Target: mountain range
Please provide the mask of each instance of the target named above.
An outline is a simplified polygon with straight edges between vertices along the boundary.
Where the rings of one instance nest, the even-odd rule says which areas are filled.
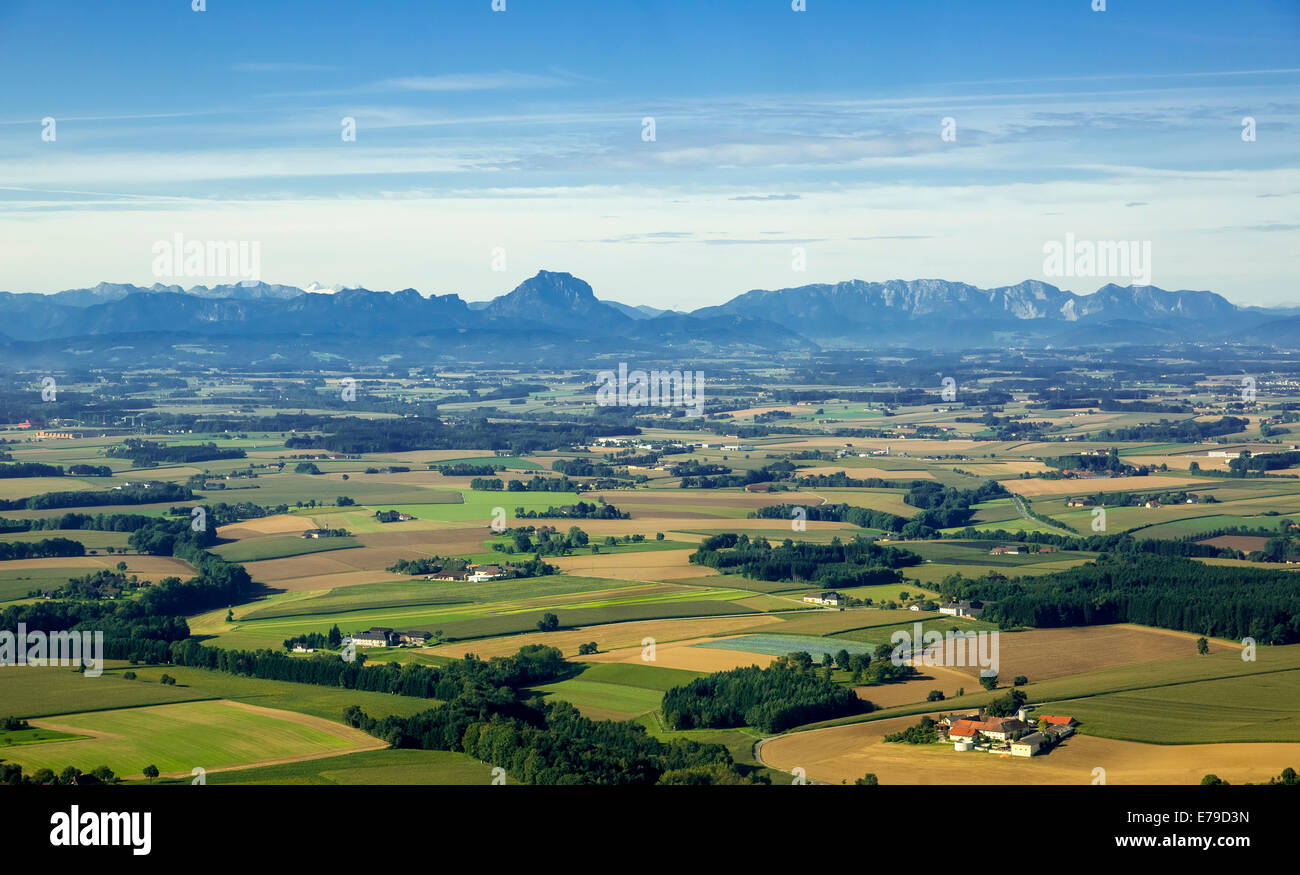
[[[721,350],[740,348],[771,350],[895,346],[985,347],[998,345],[1103,346],[1192,340],[1296,345],[1300,340],[1300,309],[1268,309],[1236,306],[1217,293],[1107,284],[1091,294],[1077,294],[1034,279],[991,289],[938,279],[845,282],[743,292],[720,305],[680,312],[599,300],[589,284],[569,273],[542,271],[492,301],[468,303],[455,294],[425,296],[413,289],[390,292],[351,287],[328,293],[265,283],[201,286],[113,284],[41,294],[0,293],[0,330],[13,343],[163,333],[213,338],[250,338],[285,335],[366,338],[433,337],[492,331],[520,344],[615,343],[624,348],[691,346]]]

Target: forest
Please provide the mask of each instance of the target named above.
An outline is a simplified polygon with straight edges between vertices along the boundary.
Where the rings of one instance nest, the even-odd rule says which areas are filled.
[[[859,586],[896,582],[902,578],[895,569],[919,564],[922,560],[915,553],[894,547],[882,547],[860,536],[846,543],[837,538],[825,545],[787,540],[775,548],[764,538],[750,539],[748,535],[724,533],[706,539],[688,559],[692,563],[761,580],[778,581],[806,581],[826,588]]]
[[[675,730],[753,726],[767,733],[779,732],[795,726],[870,711],[873,706],[858,697],[852,689],[835,683],[813,669],[802,667],[799,663],[786,661],[765,669],[753,666],[715,673],[669,690],[664,694],[661,709],[668,727]]]
[[[1005,579],[992,576],[973,580],[957,576],[945,579],[938,588],[944,597],[985,601],[984,619],[996,621],[1003,627],[1030,626],[1045,628],[1121,623],[1133,623],[1237,640],[1249,637],[1266,644],[1300,643],[1300,593],[1292,571],[1207,565],[1181,557],[1120,553],[1101,556],[1095,563],[1034,578]]]

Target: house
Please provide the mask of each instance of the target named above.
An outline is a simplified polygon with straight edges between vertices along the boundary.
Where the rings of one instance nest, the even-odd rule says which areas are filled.
[[[315,652],[315,648],[309,648],[302,644],[297,644],[292,648],[292,652],[297,653],[311,653]]]
[[[1012,741],[1010,747],[1012,756],[1029,757],[1037,754],[1046,740],[1045,736],[1039,732],[1033,732]]]
[[[822,593],[805,596],[802,600],[807,603],[830,606],[841,606],[844,602],[844,597],[840,594],[836,592],[820,592]]]
[[[1056,726],[1050,726],[1042,733],[1054,744],[1074,733],[1073,727],[1066,725],[1060,725]]]
[[[1150,508],[1157,509],[1162,505],[1156,500],[1152,499],[1145,502],[1144,505],[1145,508]]]
[[[982,615],[984,608],[983,604],[970,601],[956,601],[943,604],[939,608],[939,612],[951,616],[967,618],[977,618]]]
[[[470,564],[465,568],[468,573],[465,579],[471,582],[482,582],[501,578],[505,576],[505,573],[501,566],[493,564]]]
[[[997,741],[1005,741],[1014,740],[1030,728],[1028,724],[1015,718],[1006,718],[990,717],[983,719],[959,719],[949,731],[949,736],[974,738],[975,733]]]
[[[364,632],[358,633],[352,636],[352,643],[360,647],[386,647],[390,645],[394,630],[386,627],[374,627]]]
[[[1045,715],[1040,715],[1040,719],[1045,720],[1049,726],[1073,726],[1077,724],[1076,720],[1069,716]]]
[[[1096,499],[1089,497],[1072,497],[1067,502],[1067,507],[1091,507],[1096,505],[1097,503]]]
[[[408,631],[399,633],[399,639],[400,643],[416,646],[424,646],[432,636],[428,631]]]
[[[323,529],[310,529],[302,532],[302,538],[307,539],[317,539],[325,536],[327,530]]]
[[[1026,722],[1013,717],[1001,719],[999,729],[984,733],[1000,740],[1014,740],[1029,731],[1032,727]]]
[[[1028,548],[1021,545],[1000,545],[993,548],[990,552],[991,555],[1020,555],[1028,553]]]

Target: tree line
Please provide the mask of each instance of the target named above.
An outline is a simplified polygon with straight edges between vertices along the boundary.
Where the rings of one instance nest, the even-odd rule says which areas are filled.
[[[150,467],[162,464],[184,464],[216,460],[245,458],[246,454],[244,450],[231,447],[225,448],[219,447],[213,442],[191,445],[169,445],[137,438],[127,438],[122,446],[112,446],[105,452],[109,458],[127,458],[136,467]]]
[[[141,504],[194,499],[190,489],[171,483],[160,483],[147,486],[132,486],[100,491],[69,491],[44,493],[24,498],[0,500],[0,510],[37,510],[75,507]]]
[[[745,534],[723,533],[706,539],[689,557],[690,563],[710,567],[728,573],[738,573],[754,579],[773,581],[808,581],[827,587],[858,586],[896,582],[902,578],[895,569],[919,564],[923,559],[912,552],[895,547],[882,546],[860,537],[844,543],[837,537],[825,545],[787,540],[775,548],[764,538],[751,539]]]
[[[674,730],[752,726],[768,733],[778,732],[803,724],[866,712],[874,709],[869,703],[859,698],[853,690],[835,683],[813,670],[806,670],[797,663],[778,663],[768,668],[753,666],[715,673],[668,690],[662,700],[661,708],[666,724]]]
[[[1033,578],[1006,579],[992,576],[972,580],[953,575],[938,587],[945,597],[985,601],[984,619],[997,621],[1003,628],[1016,626],[1055,627],[1119,623],[1133,623],[1238,640],[1248,636],[1263,644],[1287,644],[1300,642],[1300,594],[1293,572],[1209,565],[1178,556],[1114,553],[1083,566]]]

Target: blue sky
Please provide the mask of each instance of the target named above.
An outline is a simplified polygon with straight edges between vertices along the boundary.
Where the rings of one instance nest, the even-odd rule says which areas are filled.
[[[541,268],[570,271],[590,281],[600,297],[683,309],[717,303],[741,291],[844,280],[939,277],[995,287],[1037,277],[1083,293],[1119,277],[1045,277],[1043,246],[1063,239],[1151,241],[1151,282],[1166,288],[1211,288],[1240,303],[1300,305],[1294,286],[1300,252],[1300,4],[1290,1],[1152,2],[1069,0],[963,2],[812,0],[798,13],[788,1],[510,0],[496,13],[490,1],[208,0],[200,13],[186,0],[135,0],[125,3],[0,1],[0,289],[44,292],[108,281],[152,283],[153,243],[174,238],[257,241],[265,281],[457,292],[472,300],[498,295]],[[342,119],[355,119],[356,141],[340,137]],[[1241,139],[1245,116],[1255,119],[1256,140]],[[54,141],[41,138],[46,117],[55,119]],[[654,118],[654,141],[642,138],[646,117]]]

